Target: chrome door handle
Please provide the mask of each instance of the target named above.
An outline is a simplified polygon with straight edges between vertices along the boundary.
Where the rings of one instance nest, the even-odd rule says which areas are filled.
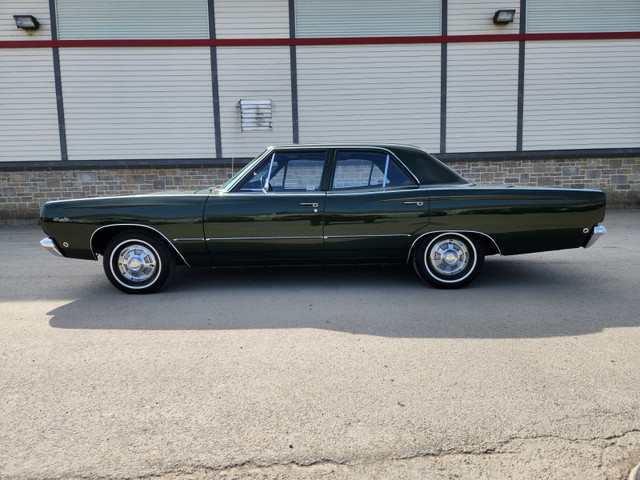
[[[317,203],[300,203],[300,206],[309,206],[315,208],[316,208],[320,205]]]
[[[415,205],[419,207],[422,207],[424,204],[424,202],[420,201],[405,201],[404,204],[407,205]]]

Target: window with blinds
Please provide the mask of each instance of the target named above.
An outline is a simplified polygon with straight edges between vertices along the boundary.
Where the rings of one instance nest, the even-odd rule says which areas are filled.
[[[296,37],[367,37],[390,36],[417,36],[440,35],[442,30],[441,19],[441,0],[361,0],[344,2],[344,0],[295,0]]]
[[[640,30],[640,1],[636,0],[527,0],[527,33],[581,32],[613,32],[636,31]]]

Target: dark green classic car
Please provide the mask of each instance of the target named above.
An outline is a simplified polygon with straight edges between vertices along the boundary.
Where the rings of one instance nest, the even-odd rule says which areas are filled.
[[[54,253],[65,257],[95,260],[102,254],[105,273],[114,286],[127,293],[149,293],[162,287],[178,264],[199,267],[281,264],[410,263],[423,281],[440,288],[459,288],[471,282],[480,272],[486,255],[498,254],[507,255],[590,246],[606,229],[599,224],[605,215],[605,195],[602,191],[475,186],[420,148],[396,145],[297,145],[269,148],[222,186],[203,190],[170,192],[101,198],[54,201],[42,205],[40,224],[48,236],[40,243]]]

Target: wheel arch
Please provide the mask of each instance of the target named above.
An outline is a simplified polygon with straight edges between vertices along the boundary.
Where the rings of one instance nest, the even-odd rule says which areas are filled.
[[[499,254],[502,255],[499,247],[496,241],[489,235],[485,233],[476,231],[466,230],[455,229],[451,230],[438,230],[426,232],[419,235],[413,240],[408,252],[406,259],[406,263],[411,262],[411,257],[417,245],[424,239],[444,233],[456,233],[463,234],[474,237],[476,239],[481,242],[485,250],[485,255]]]
[[[147,225],[139,224],[113,224],[101,226],[92,233],[90,240],[90,247],[95,260],[99,254],[103,254],[108,242],[118,234],[134,230],[139,230],[151,234],[156,237],[166,245],[170,250],[175,252],[179,264],[189,265],[173,243],[161,232],[154,228]]]

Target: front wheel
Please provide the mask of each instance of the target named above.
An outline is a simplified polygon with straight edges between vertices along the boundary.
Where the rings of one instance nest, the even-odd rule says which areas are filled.
[[[114,286],[124,292],[134,294],[151,293],[162,287],[175,267],[175,258],[173,254],[160,239],[143,231],[132,231],[116,235],[107,245],[104,253],[103,264],[106,276]]]
[[[448,289],[460,288],[472,282],[478,275],[483,266],[485,253],[483,245],[468,234],[449,232],[427,237],[417,246],[412,255],[414,268],[422,280],[437,288]]]

